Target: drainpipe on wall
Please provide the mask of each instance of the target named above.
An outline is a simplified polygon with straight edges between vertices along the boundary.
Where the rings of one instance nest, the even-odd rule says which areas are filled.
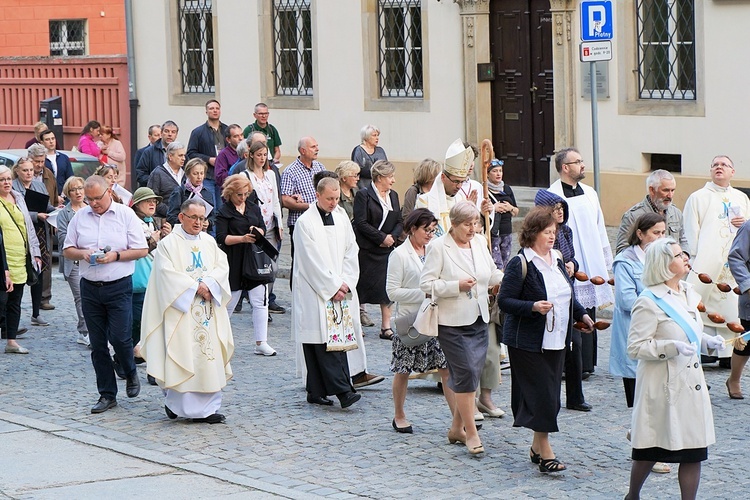
[[[138,128],[137,115],[138,102],[136,88],[136,70],[134,56],[134,40],[133,27],[132,0],[125,0],[126,35],[127,51],[128,80],[129,96],[130,122],[130,158],[134,159],[138,148],[137,135]],[[130,171],[130,177],[131,193],[138,187],[135,173],[135,166],[131,162]]]

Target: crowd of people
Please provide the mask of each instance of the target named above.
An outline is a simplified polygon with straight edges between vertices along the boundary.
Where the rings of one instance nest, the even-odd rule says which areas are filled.
[[[567,470],[552,448],[549,434],[557,432],[563,380],[566,409],[591,412],[581,384],[597,367],[597,330],[609,326],[595,317],[599,307],[614,305],[609,371],[623,380],[626,406],[633,409],[628,437],[633,445],[629,498],[637,498],[650,471],[668,473],[677,462],[682,498],[695,498],[708,446],[715,441],[710,401],[700,363],[716,362],[732,371],[725,384],[730,399],[743,399],[739,380],[750,350],[740,332],[750,327],[747,295],[750,290],[750,198],[730,185],[735,171],[731,159],[722,155],[712,159],[709,183],[689,196],[683,213],[672,203],[677,181],[669,171],[657,170],[648,175],[645,198],[624,213],[612,253],[597,192],[585,184],[585,162],[576,148],[560,149],[553,160],[560,179],[539,192],[517,235],[520,251],[512,257],[513,219],[520,211],[512,188],[503,181],[503,160],[477,161],[477,150],[459,139],[448,147],[443,162],[427,158],[414,167],[412,184],[401,199],[394,188],[396,169],[379,143],[380,129],[366,124],[350,157],[330,172],[318,161],[319,143],[310,135],[297,141],[298,157],[281,172],[281,139],[265,103],[254,106],[254,122],[246,127],[221,122],[221,104],[214,99],[206,103],[207,121],[192,131],[187,146],[177,140],[179,128],[172,120],[148,128],[149,145],[137,151],[132,171],[139,186],[132,194],[122,185],[128,159],[112,128],[91,120],[82,131],[78,149],[98,157],[102,166],[89,178],[75,177],[66,156],[56,150],[54,133],[35,129],[35,139],[13,168],[0,167],[0,255],[6,279],[0,293],[6,354],[30,354],[18,341],[23,289],[30,285],[33,327],[47,327],[41,311],[53,310],[51,283],[53,233],[59,242],[61,270],[77,306],[77,343],[90,347],[99,397],[91,412],[99,414],[117,405],[117,376],[126,380],[126,396],[135,398],[141,389],[136,364],[145,363],[149,382],[165,390],[165,415],[221,424],[221,390],[232,376],[230,361],[235,348],[230,319],[246,299],[251,306],[256,355],[276,356],[267,337],[272,315],[286,312],[273,295],[277,256],[284,238],[291,240],[292,337],[295,341],[297,375],[304,378],[308,404],[331,406],[335,395],[343,409],[362,399],[356,389],[384,381],[384,376],[368,372],[363,326],[375,326],[365,306],[376,304],[380,310],[379,338],[392,342],[393,429],[400,434],[415,432],[405,410],[410,377],[439,380],[452,417],[447,434],[449,443],[463,443],[472,456],[485,452],[479,432],[484,416],[498,418],[506,414],[491,399],[500,382],[501,357],[510,358],[513,425],[533,431],[528,459],[545,474]],[[415,343],[407,334],[434,310],[434,326]],[[477,162],[486,175],[488,196],[471,176]],[[288,209],[285,230],[281,208]]]

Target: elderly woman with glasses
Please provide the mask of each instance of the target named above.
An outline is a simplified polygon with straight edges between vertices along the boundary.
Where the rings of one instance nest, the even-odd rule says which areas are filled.
[[[360,303],[365,304],[379,304],[381,311],[381,339],[392,340],[391,317],[390,301],[385,288],[388,263],[388,258],[403,230],[403,222],[397,193],[392,188],[395,181],[395,166],[390,162],[381,160],[376,162],[371,169],[372,183],[357,193],[354,202],[354,230],[359,248],[360,277],[357,287]]]
[[[357,163],[361,168],[358,186],[361,189],[367,187],[374,178],[371,173],[371,169],[376,162],[381,161],[387,161],[387,156],[383,148],[378,146],[379,142],[380,131],[378,127],[367,124],[360,130],[361,144],[354,148],[351,155],[351,160]]]
[[[166,146],[166,151],[167,159],[164,164],[154,169],[150,174],[147,186],[153,190],[155,194],[163,199],[168,201],[173,191],[180,188],[183,183],[184,173],[183,167],[186,157],[186,148],[182,143],[175,141]],[[168,210],[168,203],[163,201],[157,205],[156,216],[166,218]]]
[[[84,198],[84,178],[74,176],[67,179],[63,187],[63,195],[71,202],[60,211],[57,218],[57,236],[59,242],[64,242],[66,237],[69,223],[78,210],[86,206]],[[74,301],[78,320],[77,327],[78,334],[77,343],[86,346],[90,346],[87,326],[83,315],[80,288],[80,271],[78,261],[67,259],[61,253],[59,257],[59,265],[64,277],[70,288]]]
[[[233,174],[226,179],[223,186],[222,197],[227,202],[222,205],[216,218],[216,240],[222,250],[226,253],[229,264],[229,280],[232,297],[227,307],[230,317],[240,299],[243,290],[247,290],[253,310],[253,326],[256,345],[254,351],[255,355],[275,356],[276,352],[267,342],[268,320],[268,301],[267,284],[254,281],[244,276],[245,263],[246,259],[252,259],[253,245],[256,241],[255,230],[262,235],[267,233],[257,196],[254,191],[252,183],[245,174]]]
[[[5,275],[4,286],[8,295],[5,310],[5,337],[7,341],[5,348],[5,353],[21,354],[28,354],[28,350],[17,343],[16,339],[19,325],[24,286],[28,279],[28,265],[33,266],[35,270],[40,271],[42,264],[41,254],[38,241],[31,217],[26,206],[23,195],[13,189],[11,170],[6,166],[0,166],[0,229],[3,235],[3,242],[8,264],[8,271]],[[19,163],[25,160],[30,163],[30,159],[19,159]]]
[[[702,297],[683,279],[689,272],[687,255],[672,238],[662,238],[651,243],[646,250],[641,282],[646,287],[635,302],[632,310],[627,349],[629,357],[637,360],[635,395],[631,427],[632,461],[629,489],[626,499],[638,499],[642,487],[656,462],[679,463],[679,482],[682,498],[696,499],[701,473],[701,462],[708,458],[707,448],[716,441],[710,398],[700,361],[701,351],[723,348],[725,340],[719,335],[712,337],[704,333],[701,315],[697,308]]]
[[[50,202],[49,193],[43,182],[34,178],[34,166],[31,158],[20,158],[13,168],[14,181],[13,179],[12,189],[27,199],[27,192],[37,193],[47,200],[45,210],[39,210],[45,206],[44,202],[28,211],[31,218],[39,246],[42,264],[38,281],[30,286],[32,302],[32,310],[31,325],[36,326],[49,326],[47,322],[40,317],[40,310],[55,308],[44,304],[44,273],[48,274],[51,281],[51,251],[49,235],[45,222],[49,214],[56,209]],[[46,302],[48,305],[49,297]]]

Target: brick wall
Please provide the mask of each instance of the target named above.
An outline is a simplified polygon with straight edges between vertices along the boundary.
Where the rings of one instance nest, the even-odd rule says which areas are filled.
[[[0,57],[13,56],[49,56],[49,20],[87,19],[88,55],[126,55],[126,38],[124,2],[120,0],[1,0],[0,5]]]

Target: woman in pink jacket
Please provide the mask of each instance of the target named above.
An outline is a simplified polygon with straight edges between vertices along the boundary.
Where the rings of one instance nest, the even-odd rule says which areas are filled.
[[[79,139],[78,148],[79,151],[93,156],[99,158],[101,154],[101,150],[96,141],[99,140],[101,127],[99,121],[92,120],[85,125],[82,131]]]

